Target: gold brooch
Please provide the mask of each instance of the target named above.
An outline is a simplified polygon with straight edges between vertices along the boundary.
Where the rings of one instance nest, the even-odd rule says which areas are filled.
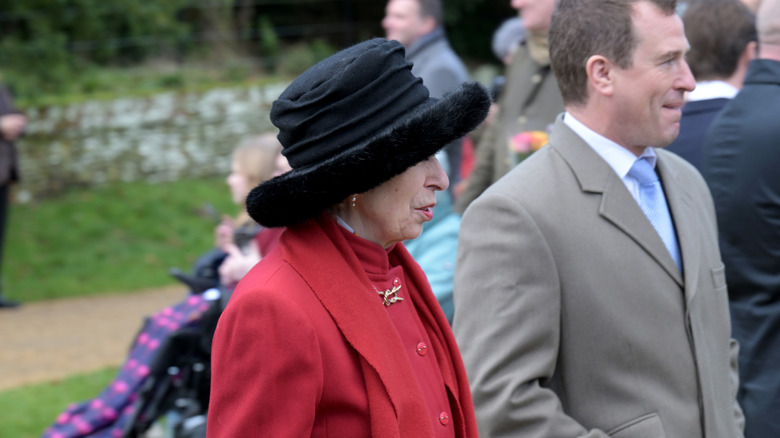
[[[384,291],[376,291],[383,298],[383,302],[385,306],[389,306],[399,301],[403,301],[402,297],[397,296],[398,291],[402,288],[400,284],[395,284],[392,289]]]

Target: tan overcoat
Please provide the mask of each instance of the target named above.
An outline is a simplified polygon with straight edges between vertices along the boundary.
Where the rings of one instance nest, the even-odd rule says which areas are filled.
[[[742,414],[736,404],[736,344],[731,341],[724,267],[720,257],[712,199],[703,179],[694,168],[672,153],[658,149],[658,169],[678,233],[685,273],[683,278],[661,240],[619,177],[606,162],[558,117],[549,144],[528,158],[474,201],[463,218],[456,269],[454,330],[469,375],[481,437],[733,438],[742,436]]]

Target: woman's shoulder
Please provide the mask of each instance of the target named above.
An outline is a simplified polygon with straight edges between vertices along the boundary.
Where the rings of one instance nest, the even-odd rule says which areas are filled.
[[[337,329],[332,317],[320,301],[311,287],[292,265],[282,258],[279,251],[274,251],[270,256],[265,258],[242,279],[233,293],[220,320],[225,319],[224,326],[244,327],[239,331],[255,332],[252,327],[262,330],[272,327],[288,327],[289,333],[306,334],[318,333],[317,337],[326,337],[335,336]]]
[[[230,300],[237,298],[241,300],[252,299],[272,300],[281,298],[288,299],[299,289],[309,289],[306,283],[294,268],[285,260],[281,256],[280,251],[273,251],[258,263],[240,280]]]
[[[253,267],[238,284],[230,299],[229,306],[233,304],[240,308],[266,312],[273,308],[291,313],[307,313],[309,318],[319,318],[324,309],[311,286],[290,261],[285,259],[282,251],[275,250]]]

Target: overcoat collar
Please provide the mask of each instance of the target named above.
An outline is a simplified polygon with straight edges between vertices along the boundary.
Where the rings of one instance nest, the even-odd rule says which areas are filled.
[[[661,239],[623,183],[610,166],[580,137],[563,122],[563,116],[558,115],[550,139],[550,146],[559,152],[572,170],[583,192],[602,194],[599,214],[634,240],[682,287],[683,277]],[[684,216],[690,208],[689,195],[681,189],[679,183],[663,184],[673,219]],[[665,158],[659,153],[658,167],[661,181],[673,181],[677,177]],[[693,255],[689,254],[693,242],[689,242],[678,238],[680,242],[684,270],[688,270]],[[688,236],[688,224],[680,225],[682,221],[675,221],[678,235]]]

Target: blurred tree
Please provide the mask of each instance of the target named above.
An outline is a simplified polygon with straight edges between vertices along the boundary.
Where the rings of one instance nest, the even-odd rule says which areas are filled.
[[[125,64],[137,63],[152,54],[156,54],[160,45],[171,45],[188,33],[188,25],[177,19],[177,14],[190,0],[143,1],[133,2],[121,0],[14,0],[1,2],[0,11],[0,63],[5,75],[14,87],[17,95],[24,96],[32,93],[49,92],[55,93],[67,90],[69,80],[82,69],[90,65]]]
[[[285,63],[285,71],[296,72],[305,59],[317,59],[326,52],[322,47],[341,48],[369,38],[385,35],[381,26],[386,0],[80,0],[0,0],[0,70],[20,101],[34,100],[34,96],[80,93],[91,88],[82,83],[96,67],[140,65],[152,59],[172,60],[178,63],[192,59],[206,60],[213,69],[239,65],[241,72],[261,65],[269,72],[275,71],[283,59],[293,52],[297,60]],[[515,14],[507,0],[443,0],[445,8],[445,26],[455,50],[465,59],[495,62],[490,50],[490,40],[493,32],[502,21]],[[307,50],[314,52],[313,56],[303,56]]]
[[[462,56],[496,62],[491,50],[491,42],[492,34],[505,19],[518,15],[516,11],[510,7],[510,0],[443,0],[444,5],[445,25],[448,31],[448,35],[455,50]]]

